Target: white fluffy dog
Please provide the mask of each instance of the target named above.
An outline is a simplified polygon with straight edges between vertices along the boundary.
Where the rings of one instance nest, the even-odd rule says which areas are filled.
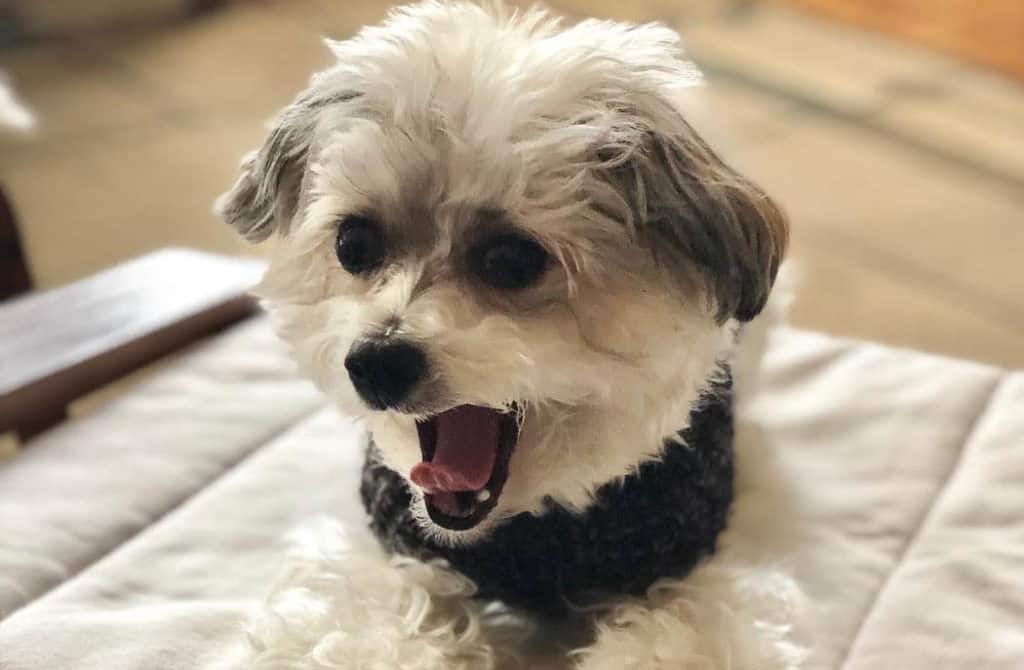
[[[302,367],[344,412],[362,419],[372,436],[361,491],[378,544],[302,558],[274,593],[270,613],[254,625],[255,668],[490,668],[504,664],[536,667],[521,622],[574,622],[576,652],[547,651],[586,668],[795,668],[802,652],[788,637],[795,595],[782,574],[756,565],[753,535],[764,506],[733,499],[732,365],[739,331],[764,308],[785,249],[788,231],[783,215],[763,193],[723,163],[688,124],[674,100],[678,90],[698,83],[700,74],[681,55],[676,34],[667,28],[587,20],[564,30],[540,9],[520,14],[458,2],[432,2],[397,10],[381,25],[329,46],[338,58],[279,116],[264,146],[245,159],[240,180],[217,204],[222,217],[251,241],[279,237],[260,293]]]

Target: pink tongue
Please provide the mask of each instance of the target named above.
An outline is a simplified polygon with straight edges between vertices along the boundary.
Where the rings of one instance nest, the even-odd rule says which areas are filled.
[[[431,461],[418,463],[410,472],[410,479],[428,493],[434,494],[442,492],[474,491],[482,489],[490,478],[497,458],[500,429],[500,414],[492,409],[470,405],[460,405],[439,415],[433,420],[436,431],[436,445]]]

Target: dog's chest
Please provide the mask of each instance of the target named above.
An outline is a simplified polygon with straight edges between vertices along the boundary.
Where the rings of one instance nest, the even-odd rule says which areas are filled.
[[[719,384],[691,415],[690,427],[681,432],[685,445],[669,443],[661,461],[647,463],[620,482],[599,488],[594,503],[582,513],[575,513],[553,503],[543,515],[521,514],[499,526],[488,538],[468,546],[445,547],[428,540],[410,512],[411,494],[403,477],[381,464],[372,444],[368,450],[361,486],[362,499],[371,519],[371,527],[387,550],[424,559],[442,558],[477,584],[479,597],[496,599],[537,612],[554,613],[624,595],[641,595],[658,578],[685,576],[699,560],[713,552],[717,536],[725,526],[733,492],[732,425],[730,383]]]

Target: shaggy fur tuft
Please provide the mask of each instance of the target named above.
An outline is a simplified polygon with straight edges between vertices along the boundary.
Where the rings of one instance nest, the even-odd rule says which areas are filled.
[[[250,637],[254,651],[252,670],[371,668],[451,668],[455,670],[474,670],[494,667],[495,653],[484,634],[486,617],[482,603],[470,598],[476,589],[469,580],[441,567],[407,558],[388,557],[370,542],[355,551],[345,542],[345,529],[327,522],[315,531],[317,541],[292,555],[279,587],[270,595],[267,608],[250,625]]]

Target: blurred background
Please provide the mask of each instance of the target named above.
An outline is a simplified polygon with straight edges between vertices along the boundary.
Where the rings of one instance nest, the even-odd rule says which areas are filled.
[[[663,22],[682,32],[691,56],[709,75],[700,118],[695,120],[724,155],[781,201],[793,219],[793,257],[802,277],[791,320],[802,327],[1008,366],[1024,366],[1024,3],[1019,0],[554,0],[548,4],[571,20],[586,16]],[[265,122],[331,59],[318,37],[343,38],[383,16],[393,3],[383,0],[91,0],[0,0],[0,69],[38,119],[34,132],[24,135],[0,131],[0,182],[10,210],[1,237],[8,253],[20,247],[34,288],[57,287],[154,248],[179,244],[218,252],[260,254],[235,239],[211,214],[211,202],[234,181],[239,158],[262,140]]]

